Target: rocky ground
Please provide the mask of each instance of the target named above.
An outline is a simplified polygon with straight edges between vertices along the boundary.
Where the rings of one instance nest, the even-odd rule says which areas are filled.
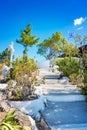
[[[22,127],[25,126],[29,127],[33,130],[51,130],[47,123],[45,122],[44,118],[40,117],[42,118],[38,121],[37,120],[35,125],[35,122],[30,116],[25,114],[19,110],[17,108],[15,114],[16,116],[16,118],[18,122]],[[6,115],[10,112],[15,110],[15,108],[9,105],[6,94],[6,88],[7,84],[2,84],[1,82],[0,87],[0,124],[2,122]]]
[[[4,119],[7,114],[7,112],[0,112],[0,123],[1,123],[3,119]]]

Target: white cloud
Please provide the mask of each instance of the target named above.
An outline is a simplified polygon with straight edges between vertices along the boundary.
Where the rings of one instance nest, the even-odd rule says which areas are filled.
[[[81,17],[74,20],[74,26],[81,25],[87,18],[85,17],[86,18]]]
[[[78,28],[77,29],[77,30],[81,30],[85,27],[82,26]]]

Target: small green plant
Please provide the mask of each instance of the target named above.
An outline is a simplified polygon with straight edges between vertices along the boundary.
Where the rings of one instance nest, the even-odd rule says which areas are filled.
[[[42,84],[45,84],[45,78],[42,79]]]
[[[83,80],[84,86],[82,89],[82,93],[85,95],[87,95],[87,69],[86,67],[83,74],[84,78]]]
[[[54,74],[54,70],[55,71],[53,67],[51,70]]]
[[[22,127],[17,121],[16,117],[15,119],[15,114],[16,110],[13,111],[8,113],[4,120],[1,122],[0,126],[0,130],[31,130],[31,128],[27,126]]]
[[[15,91],[14,99],[16,100],[24,98],[23,97],[23,95],[20,87],[17,87]]]
[[[15,118],[15,114],[14,116],[15,111],[13,111],[9,113],[8,114],[5,118],[0,125],[0,130],[25,130],[25,129],[21,127],[18,123]]]

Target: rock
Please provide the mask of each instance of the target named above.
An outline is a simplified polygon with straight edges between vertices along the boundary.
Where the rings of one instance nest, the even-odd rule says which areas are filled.
[[[7,101],[5,100],[4,100],[0,102],[0,116],[2,114],[3,115],[3,113],[6,113],[4,115],[6,115],[8,115],[6,114],[15,110],[17,111],[14,113],[16,121],[23,127],[26,129],[24,130],[36,130],[34,129],[33,128],[33,127],[30,120],[28,116],[18,110],[17,110],[9,105]],[[1,122],[4,118],[3,118],[4,117],[6,116],[4,116],[2,117],[1,116],[2,120],[1,118]]]
[[[0,111],[0,123],[1,123],[7,114],[7,112],[4,112]]]
[[[13,94],[14,92],[15,94],[16,88],[16,83],[18,83],[14,80],[10,80],[9,82],[8,80],[8,85],[6,89],[7,98],[10,99],[11,99],[11,98]]]
[[[16,110],[10,106],[6,100],[1,100],[0,103],[0,110],[2,110],[6,112],[8,112],[14,110]]]
[[[7,84],[5,83],[1,84],[3,83],[0,83],[0,90],[5,90],[7,86]]]
[[[65,77],[63,77],[57,81],[60,83],[63,84],[69,83],[69,78],[68,78],[64,76]]]
[[[43,118],[39,121],[41,122],[36,122],[36,124],[39,130],[51,130],[51,129],[45,120]]]
[[[32,118],[30,117],[32,116],[28,116],[30,121],[32,125],[32,130],[38,130],[38,128],[37,128],[35,120]]]
[[[23,127],[28,128],[27,130],[29,129],[29,130],[32,130],[32,125],[29,119],[28,116],[19,111],[18,110],[15,112],[15,117],[18,123]],[[30,129],[29,128],[30,128]]]
[[[37,98],[37,95],[35,94],[33,94],[33,88],[30,83],[31,82],[29,82],[22,84],[17,84],[19,83],[14,80],[10,80],[8,83],[8,85],[6,89],[7,98],[11,100],[16,100],[16,101],[20,100],[18,101],[22,100],[20,101],[25,100],[32,100]]]
[[[42,94],[42,88],[39,86],[35,86],[35,92],[33,92],[37,95],[41,96]]]
[[[6,100],[7,96],[6,97],[6,92],[4,90],[0,90],[0,102],[2,100]]]
[[[2,74],[4,78],[8,78],[7,77],[9,73],[10,67],[6,66],[5,65],[2,69]]]
[[[0,84],[0,102],[2,100],[6,100],[7,96],[6,95],[6,90],[7,84]]]
[[[58,76],[58,79],[62,79],[65,75],[62,73],[61,72]]]
[[[3,107],[0,105],[0,112],[4,112],[5,111]]]
[[[8,113],[13,111],[16,110],[15,114],[14,112],[16,120],[25,130],[39,130],[37,129],[36,128],[35,122],[33,125],[32,125],[31,121],[28,115],[25,114],[21,112],[13,107],[10,106],[12,105],[9,105],[8,101],[6,99],[6,95],[5,90],[1,90],[0,93],[0,122],[2,122],[2,121]],[[3,94],[4,93],[5,93],[4,98],[2,98]],[[32,121],[34,122],[36,121]],[[15,84],[14,85],[15,87]]]

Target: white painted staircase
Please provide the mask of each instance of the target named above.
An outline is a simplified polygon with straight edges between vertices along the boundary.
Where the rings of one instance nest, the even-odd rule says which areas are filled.
[[[81,93],[79,89],[78,89],[76,85],[71,85],[68,80],[68,78],[58,79],[58,74],[53,73],[49,71],[43,70],[42,70],[40,74],[41,74],[41,77],[45,79],[45,84],[41,84],[40,86],[36,87],[39,91],[39,92],[37,93],[42,94],[48,99],[46,100],[53,101],[61,101],[59,102],[64,101],[64,102],[67,101],[81,101],[85,100],[85,98]]]
[[[81,94],[80,90],[78,89],[76,85],[71,85],[68,81],[68,80],[63,79],[59,80],[57,74],[44,70],[41,71],[41,75],[42,79],[44,76],[45,80],[45,84],[42,84],[36,88],[39,90],[39,94],[43,94],[46,99],[48,100],[48,104],[46,108],[42,113],[43,116],[50,126],[51,126],[52,130],[87,130],[87,109],[87,105],[85,101],[85,97]]]

